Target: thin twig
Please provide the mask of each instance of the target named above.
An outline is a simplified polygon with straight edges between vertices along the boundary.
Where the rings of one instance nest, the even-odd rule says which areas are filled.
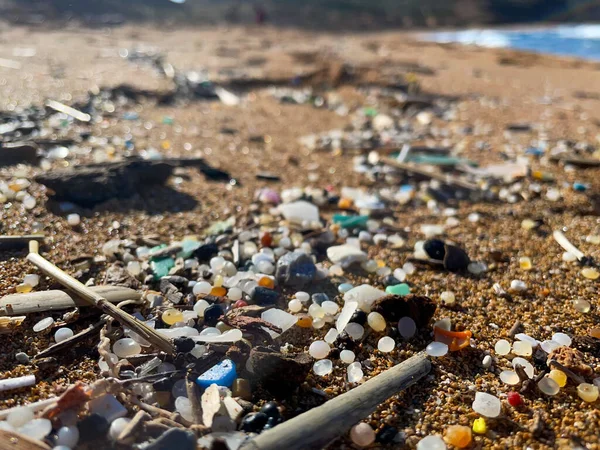
[[[53,345],[42,351],[36,355],[34,359],[44,358],[64,350],[100,332],[100,330],[106,323],[106,319],[102,318],[101,320],[90,326],[84,330],[74,335],[67,339]]]
[[[202,410],[201,397],[199,387],[195,382],[191,376],[186,377],[186,390],[188,398],[191,402],[192,412],[195,424],[202,424]]]
[[[155,330],[127,313],[119,309],[114,305],[110,303],[103,297],[78,281],[38,254],[30,253],[26,258],[47,275],[53,278],[67,288],[75,292],[81,297],[121,323],[161,350],[173,356],[176,352],[174,345],[165,337],[161,335]]]
[[[564,366],[564,365],[553,359],[549,361],[548,365],[552,367],[562,371],[563,372],[576,383],[578,384],[585,383],[585,379],[582,377],[576,374],[571,370]]]

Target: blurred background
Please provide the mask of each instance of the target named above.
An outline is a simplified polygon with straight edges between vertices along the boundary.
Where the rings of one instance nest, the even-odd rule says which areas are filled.
[[[149,21],[166,24],[197,25],[221,24],[225,23],[248,24],[259,22],[321,30],[338,29],[356,30],[360,29],[461,27],[469,25],[486,25],[598,21],[600,17],[600,2],[587,0],[301,0],[267,0],[255,2],[247,0],[91,0],[0,0],[0,15],[2,19],[14,23],[60,25],[67,21],[83,22],[89,26]]]

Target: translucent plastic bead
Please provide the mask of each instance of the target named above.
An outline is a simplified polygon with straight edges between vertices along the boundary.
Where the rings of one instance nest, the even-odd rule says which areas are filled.
[[[34,419],[30,421],[24,425],[20,427],[18,431],[22,434],[27,436],[33,439],[42,440],[50,433],[52,429],[52,425],[51,421],[47,419],[40,418],[38,419]]]
[[[113,345],[113,353],[120,358],[126,358],[133,355],[139,354],[141,351],[141,346],[131,338],[124,338],[116,341]]]
[[[506,340],[502,339],[498,341],[497,341],[494,348],[496,353],[503,356],[509,354],[511,350],[511,346],[509,342]]]
[[[600,276],[600,272],[593,268],[589,268],[587,267],[583,269],[582,269],[581,273],[583,277],[584,277],[591,280],[595,280],[599,278]]]
[[[329,353],[331,349],[327,342],[321,340],[317,340],[312,343],[309,347],[309,353],[313,358],[318,359],[322,359],[326,357]]]
[[[33,209],[36,205],[36,200],[33,196],[29,195],[25,195],[22,201],[24,207],[28,210],[29,210]]]
[[[436,435],[430,435],[420,440],[417,445],[417,450],[446,450],[447,447],[444,441],[440,436]]]
[[[339,293],[344,294],[353,288],[353,285],[349,283],[343,283],[338,286],[338,292],[341,292]]]
[[[331,373],[333,369],[333,362],[327,359],[322,359],[318,361],[316,361],[313,365],[313,371],[316,375],[321,376],[325,376]]]
[[[562,260],[565,262],[573,262],[577,261],[577,257],[573,254],[569,252],[564,252],[562,255]]]
[[[178,322],[182,322],[183,320],[183,315],[181,311],[176,309],[166,309],[161,316],[162,321],[166,324],[168,325],[172,325]]]
[[[36,323],[33,327],[33,331],[36,332],[40,332],[45,330],[53,326],[54,322],[54,320],[52,317],[48,317],[43,319]]]
[[[347,379],[349,383],[357,383],[361,381],[363,379],[364,375],[360,363],[353,363],[348,366],[347,371]]]
[[[340,353],[340,360],[345,363],[347,364],[351,364],[355,359],[355,353],[350,350],[342,350]]]
[[[521,228],[525,230],[530,230],[534,228],[536,226],[536,222],[530,219],[524,219],[521,223]]]
[[[445,305],[450,306],[454,305],[456,302],[455,294],[453,292],[449,291],[445,291],[441,293],[440,298],[440,299]]]
[[[293,299],[288,302],[288,309],[293,313],[295,313],[301,311],[303,306],[301,302],[297,299]]]
[[[335,302],[327,300],[327,301],[322,302],[321,306],[325,313],[329,315],[336,315],[339,310],[339,306]]]
[[[25,406],[17,408],[11,410],[6,419],[7,423],[15,428],[19,428],[34,419],[34,413],[33,409]]]
[[[310,299],[310,295],[307,293],[303,291],[299,291],[295,293],[295,298],[304,303],[308,301]]]
[[[530,362],[525,359],[521,357],[515,357],[511,362],[511,363],[514,369],[518,365],[522,366],[526,374],[527,374],[529,378],[533,378],[535,374],[535,370],[533,366]]]
[[[62,445],[69,448],[75,448],[79,440],[79,431],[77,426],[63,426],[58,430],[57,434],[56,445]]]
[[[513,352],[515,355],[522,356],[531,356],[533,352],[532,346],[530,342],[526,341],[515,341],[513,344]]]
[[[561,345],[559,343],[552,340],[546,340],[542,342],[541,341],[540,346],[546,353],[550,353]]]
[[[362,264],[362,268],[368,272],[371,273],[375,272],[378,268],[377,262],[374,260],[367,260]]]
[[[524,281],[514,279],[516,280],[512,280],[510,286],[510,290],[516,292],[522,292],[526,290],[527,290],[527,285]]]
[[[190,400],[185,396],[178,396],[175,400],[175,408],[180,415],[181,415],[183,419],[193,423],[194,419],[192,404]]]
[[[227,297],[232,301],[237,301],[241,299],[242,299],[242,297],[243,293],[241,289],[236,287],[233,287],[229,289],[227,293]]]
[[[127,426],[132,419],[122,417],[116,419],[111,423],[109,431],[109,435],[112,440],[116,440],[123,431]]]
[[[360,423],[351,428],[350,434],[350,438],[354,444],[360,447],[365,447],[371,445],[375,441],[376,435],[374,431],[368,424],[364,423]]]
[[[445,356],[448,352],[449,349],[447,344],[439,342],[433,342],[429,344],[428,345],[425,350],[428,355],[434,357],[440,357]]]
[[[466,426],[456,425],[452,425],[447,428],[445,436],[445,441],[450,444],[458,448],[464,448],[468,446],[471,442],[472,438],[472,433],[470,428]]]
[[[529,257],[525,256],[519,258],[519,265],[522,270],[531,270],[532,266],[531,260]]]
[[[567,334],[558,332],[560,333],[556,333],[552,335],[552,340],[556,342],[560,345],[569,347],[572,343],[572,340]]]
[[[195,311],[199,318],[204,316],[204,311],[211,305],[206,301],[202,299],[195,303],[193,309]]]
[[[364,334],[364,327],[357,323],[351,322],[345,327],[345,331],[354,341],[361,339]]]
[[[309,306],[308,313],[314,318],[322,318],[325,316],[325,312],[321,306],[315,303],[314,303]]]
[[[402,317],[398,323],[398,330],[402,337],[406,339],[412,338],[415,334],[417,329],[415,321],[409,317]]]
[[[341,266],[337,264],[333,264],[329,269],[329,273],[333,276],[343,276],[344,272]]]
[[[15,288],[16,293],[27,293],[31,292],[33,288],[30,285],[23,283],[18,285]]]
[[[333,344],[337,338],[338,337],[338,333],[336,329],[335,328],[331,328],[327,333],[324,338],[325,342],[326,342],[329,344]]]
[[[386,323],[385,319],[380,313],[376,312],[371,312],[367,317],[367,321],[369,326],[375,331],[376,331],[380,332],[385,330],[386,328]]]
[[[406,279],[407,274],[406,273],[403,269],[399,268],[398,268],[394,270],[392,275],[399,281],[403,283]]]
[[[26,274],[23,279],[23,283],[33,287],[35,287],[39,284],[39,280],[40,278],[38,275],[34,274]]]
[[[390,337],[386,336],[381,338],[380,338],[378,342],[378,350],[385,353],[390,352],[395,348],[395,340]]]
[[[560,390],[560,388],[557,382],[547,376],[543,377],[538,383],[538,387],[540,391],[547,395],[553,396],[557,394]]]
[[[548,376],[557,383],[560,388],[561,386],[561,388],[565,386],[567,382],[567,377],[565,373],[560,370],[554,369],[549,372]]]
[[[81,221],[79,214],[69,214],[67,217],[67,222],[69,226],[74,227],[80,225]]]
[[[69,328],[63,327],[65,328],[60,328],[55,332],[54,337],[56,342],[59,343],[67,339],[68,339],[74,335],[74,332]]]
[[[142,272],[142,268],[140,263],[137,261],[130,261],[127,265],[126,269],[128,273],[134,277],[136,277]]]
[[[520,381],[518,374],[516,372],[509,370],[505,370],[500,373],[499,377],[502,382],[508,385],[515,385],[519,383]]]
[[[194,285],[194,286],[192,291],[194,295],[206,294],[205,295],[210,293],[212,289],[212,285],[209,283],[205,281],[200,281]]]
[[[580,383],[577,388],[577,392],[580,398],[586,402],[590,403],[594,402],[598,399],[599,395],[599,391],[598,387],[592,384],[586,383]]]
[[[480,392],[476,392],[474,401],[472,405],[473,410],[478,413],[486,417],[492,418],[499,417],[501,410],[501,403],[499,399],[493,395],[486,393]]]
[[[412,275],[416,271],[416,267],[412,263],[408,262],[403,265],[402,270],[408,275]]]
[[[591,303],[583,299],[575,299],[577,300],[573,300],[573,306],[578,312],[586,314],[591,310]]]

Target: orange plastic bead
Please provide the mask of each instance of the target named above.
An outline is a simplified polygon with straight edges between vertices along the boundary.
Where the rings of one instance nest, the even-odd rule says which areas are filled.
[[[550,289],[546,288],[544,288],[541,293],[541,294],[543,297],[547,297],[549,296],[551,292]]]
[[[268,232],[264,232],[266,233],[263,233],[260,240],[263,247],[270,247],[272,244],[273,240],[272,235]]]
[[[263,277],[258,281],[258,285],[269,289],[273,289],[275,284],[273,279],[272,279],[268,277]]]
[[[213,287],[211,290],[210,295],[221,297],[225,296],[227,294],[227,290],[225,288],[221,287]]]
[[[448,443],[458,448],[465,448],[471,443],[472,439],[472,433],[470,428],[466,426],[452,425],[446,430],[446,434],[444,440]]]
[[[306,328],[310,328],[312,327],[312,323],[313,321],[311,316],[307,315],[300,315],[298,319],[297,324],[299,327]]]
[[[434,327],[434,341],[445,343],[448,347],[450,351],[457,351],[462,349],[466,347],[470,344],[470,340],[472,336],[471,331],[450,331],[443,329],[439,327]]]
[[[341,198],[338,203],[338,207],[341,209],[348,209],[352,208],[353,204],[352,200],[350,199],[345,198]]]
[[[597,339],[600,339],[600,328],[594,328],[590,330],[590,336]]]

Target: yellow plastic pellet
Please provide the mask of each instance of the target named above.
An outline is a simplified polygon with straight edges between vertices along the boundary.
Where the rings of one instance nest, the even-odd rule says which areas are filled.
[[[178,322],[183,322],[184,318],[182,312],[176,309],[167,309],[167,310],[163,312],[161,318],[164,323],[168,325],[172,325]]]
[[[474,433],[479,434],[485,434],[487,431],[487,426],[484,418],[478,418],[474,420],[472,428]]]
[[[560,370],[554,369],[549,372],[549,377],[555,381],[561,388],[565,386],[567,382],[567,377],[565,373]]]
[[[519,258],[519,264],[521,269],[524,270],[530,270],[532,267],[531,259],[529,257],[525,256]]]
[[[591,280],[595,280],[599,278],[600,276],[600,272],[593,268],[583,268],[581,272],[582,276],[586,278]]]
[[[582,383],[577,387],[577,391],[580,398],[586,402],[590,403],[594,402],[598,399],[599,395],[599,391],[598,387],[592,384],[586,383]]]
[[[23,283],[18,285],[17,285],[15,289],[17,293],[28,293],[32,291],[32,286],[31,286],[27,284]]]

